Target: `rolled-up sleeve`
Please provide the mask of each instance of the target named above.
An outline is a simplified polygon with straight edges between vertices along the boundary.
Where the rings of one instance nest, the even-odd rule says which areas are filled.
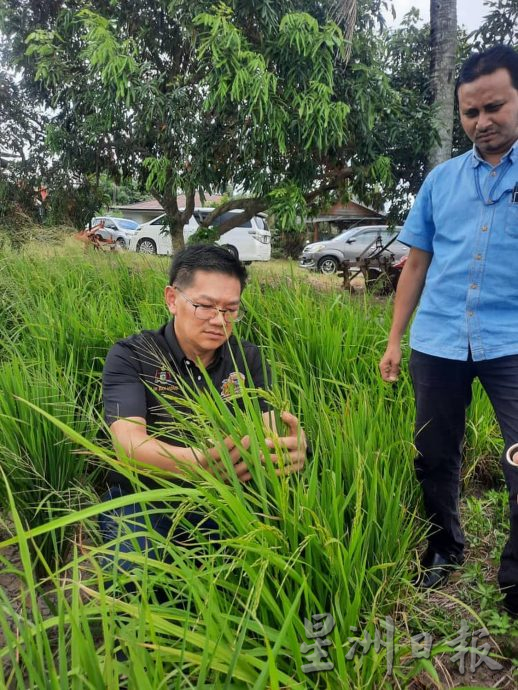
[[[105,419],[108,425],[121,418],[134,417],[146,418],[146,390],[142,381],[138,363],[132,350],[121,343],[117,343],[109,350],[103,371],[102,383],[104,412]]]
[[[435,170],[427,176],[416,198],[401,232],[398,237],[398,241],[409,246],[429,252],[433,254],[433,240],[435,233],[435,225],[433,219],[433,206],[432,193],[434,176]]]

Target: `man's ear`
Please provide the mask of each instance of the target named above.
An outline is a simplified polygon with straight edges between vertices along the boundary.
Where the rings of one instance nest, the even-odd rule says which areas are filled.
[[[164,292],[165,300],[168,309],[171,314],[174,315],[176,314],[176,300],[177,296],[176,291],[171,285],[167,285]]]

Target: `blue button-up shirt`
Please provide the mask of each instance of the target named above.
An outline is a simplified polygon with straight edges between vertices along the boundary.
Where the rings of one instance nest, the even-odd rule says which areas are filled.
[[[518,140],[497,166],[493,167],[483,160],[475,149],[437,166],[428,176],[422,186],[398,239],[405,244],[433,253],[420,302],[411,330],[410,344],[413,349],[429,354],[455,360],[467,360],[469,348],[475,361],[518,354]]]

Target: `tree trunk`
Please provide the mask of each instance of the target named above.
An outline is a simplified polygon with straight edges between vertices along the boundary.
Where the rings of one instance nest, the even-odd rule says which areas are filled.
[[[166,216],[174,252],[184,247],[184,242],[183,231],[184,225],[188,223],[194,211],[195,198],[195,194],[194,190],[185,190],[186,204],[186,208],[183,210],[178,209],[177,196],[169,189],[162,194],[155,196],[162,206]]]
[[[429,153],[427,165],[428,170],[451,157],[454,109],[454,90],[455,62],[457,42],[457,13],[456,0],[430,0],[430,25],[431,29],[430,38],[431,57],[430,64],[430,84],[432,103],[436,109],[435,119],[439,137],[439,141]]]
[[[346,51],[347,61],[349,60],[352,44],[352,37],[353,35],[357,17],[357,0],[333,0],[331,4],[330,13],[331,18],[339,25],[342,30],[346,43]]]

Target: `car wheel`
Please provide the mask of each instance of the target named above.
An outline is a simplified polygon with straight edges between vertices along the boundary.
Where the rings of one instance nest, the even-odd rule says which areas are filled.
[[[318,269],[322,274],[329,275],[336,273],[339,263],[337,259],[331,256],[326,256],[321,259],[318,264]]]
[[[232,245],[226,245],[228,244],[222,245],[224,249],[225,248],[228,251],[237,259],[239,259],[239,253],[237,249],[237,248]]]
[[[137,252],[141,253],[150,254],[157,254],[157,248],[155,242],[151,239],[145,238],[140,240],[137,246]]]
[[[126,249],[126,243],[124,239],[120,237],[116,239],[116,245],[121,248],[124,249]]]

